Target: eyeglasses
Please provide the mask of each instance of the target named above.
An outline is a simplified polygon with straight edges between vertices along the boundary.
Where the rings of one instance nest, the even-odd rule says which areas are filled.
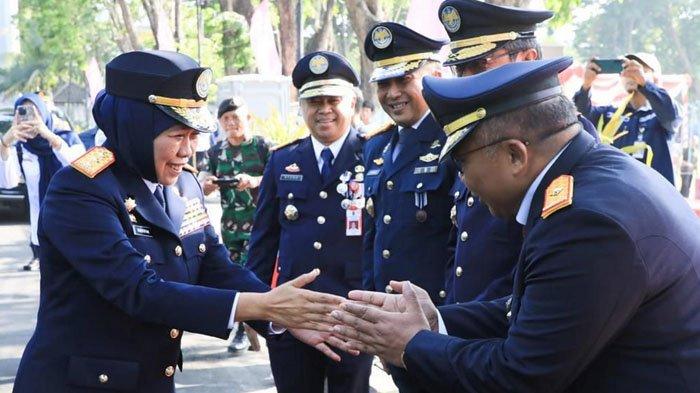
[[[503,137],[479,147],[471,149],[462,153],[457,157],[454,150],[449,154],[452,160],[460,172],[462,167],[464,158],[471,154],[491,146],[493,146],[509,140],[518,140],[526,146],[530,146],[531,142],[526,139],[522,139],[512,136],[505,136]],[[558,127],[542,133],[537,139],[538,141],[542,141],[578,123],[578,119],[561,127]]]
[[[506,56],[509,56],[510,60],[514,60],[512,56],[520,52],[520,50],[513,50],[515,51],[510,51],[499,54],[486,57],[471,61],[463,64],[459,64],[455,66],[455,72],[460,76],[464,75],[468,70],[469,75],[475,75],[483,72],[489,69],[489,65],[496,59]]]
[[[452,160],[457,167],[457,169],[461,171],[462,166],[463,162],[463,158],[471,154],[491,146],[493,146],[509,140],[517,140],[521,142],[526,146],[530,146],[530,142],[527,140],[514,137],[510,136],[505,136],[482,146],[475,148],[469,150],[460,154],[459,157],[456,155],[454,150],[450,155]]]

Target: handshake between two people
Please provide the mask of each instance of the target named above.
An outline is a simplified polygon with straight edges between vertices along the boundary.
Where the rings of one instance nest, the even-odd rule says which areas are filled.
[[[336,295],[311,291],[302,288],[315,280],[321,272],[315,269],[266,293],[241,293],[235,320],[269,320],[276,326],[284,326],[299,340],[315,348],[333,360],[340,362],[341,358],[332,346],[356,357],[360,352],[378,356],[384,361],[399,367],[404,367],[402,355],[406,346],[416,333],[422,330],[438,331],[438,313],[427,292],[407,281],[389,283],[394,294],[356,290],[350,291],[347,299]]]

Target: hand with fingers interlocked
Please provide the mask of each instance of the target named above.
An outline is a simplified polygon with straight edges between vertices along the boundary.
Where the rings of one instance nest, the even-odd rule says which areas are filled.
[[[334,310],[331,314],[339,323],[333,327],[334,335],[339,337],[331,337],[328,342],[336,346],[344,345],[348,348],[375,355],[396,366],[404,367],[402,357],[405,347],[415,334],[422,330],[437,330],[437,310],[424,290],[407,282],[391,282],[392,289],[400,294],[392,295],[375,292],[361,291],[352,291],[348,297],[353,301],[343,302],[338,310]]]

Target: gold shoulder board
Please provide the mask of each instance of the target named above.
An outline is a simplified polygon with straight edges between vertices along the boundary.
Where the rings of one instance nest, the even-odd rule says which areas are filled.
[[[544,202],[541,217],[546,218],[558,211],[573,204],[573,190],[574,178],[570,175],[561,175],[552,181],[552,182],[547,188],[545,192]]]
[[[381,134],[390,130],[395,124],[394,122],[388,122],[384,124],[372,130],[371,130],[364,134],[365,139],[369,139],[377,135]]]
[[[89,178],[93,178],[116,161],[113,153],[106,148],[99,146],[92,148],[78,158],[71,162],[71,166]]]
[[[299,142],[303,140],[307,136],[300,138],[278,145],[271,147],[270,150],[272,152]]]

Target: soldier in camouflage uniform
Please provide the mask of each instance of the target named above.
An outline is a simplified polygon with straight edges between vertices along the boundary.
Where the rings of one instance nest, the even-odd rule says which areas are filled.
[[[244,265],[247,257],[246,248],[253,222],[259,185],[263,171],[269,157],[270,144],[262,137],[249,135],[249,113],[245,103],[239,96],[222,101],[218,113],[219,121],[226,136],[225,139],[215,144],[208,152],[210,176],[204,182],[204,191],[206,195],[217,189],[220,189],[222,210],[221,229],[223,242],[229,250],[233,261]],[[228,179],[236,179],[237,183],[232,184],[219,182]]]
[[[264,169],[270,155],[270,143],[260,136],[250,136],[250,116],[247,106],[241,97],[232,97],[221,102],[218,112],[218,119],[225,138],[213,146],[208,152],[210,176],[204,180],[203,189],[206,195],[218,189],[220,190],[222,211],[221,232],[223,243],[229,249],[231,261],[245,265],[247,258],[247,250],[255,212],[258,190]],[[239,324],[237,331],[229,346],[229,351],[235,353],[249,347],[244,332],[243,324]],[[235,183],[225,181],[235,179]]]

